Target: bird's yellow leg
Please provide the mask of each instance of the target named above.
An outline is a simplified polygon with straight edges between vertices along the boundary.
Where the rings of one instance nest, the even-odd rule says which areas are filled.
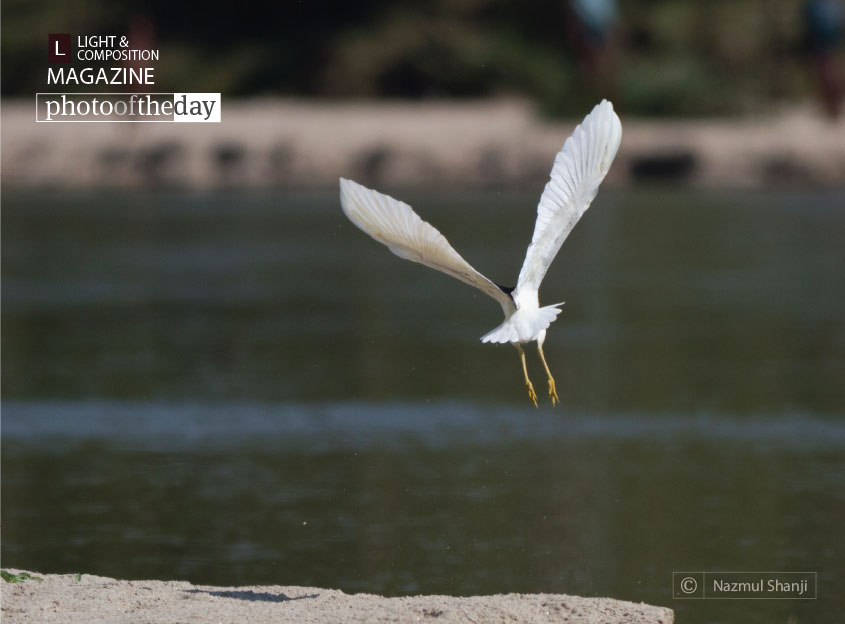
[[[525,380],[525,386],[528,392],[529,397],[535,407],[538,407],[537,398],[533,385],[528,375],[525,353],[522,347],[519,343],[513,343],[519,353]]]
[[[546,372],[548,381],[548,392],[554,406],[559,400],[556,390],[555,381],[548,366],[542,349],[542,345],[538,343],[538,353]]]

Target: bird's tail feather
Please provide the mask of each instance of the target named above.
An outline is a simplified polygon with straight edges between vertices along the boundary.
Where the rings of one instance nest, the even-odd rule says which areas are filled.
[[[484,335],[480,340],[485,343],[517,343],[535,340],[540,332],[546,329],[556,318],[561,311],[559,308],[563,303],[556,304],[535,309],[521,309],[517,311],[496,328]]]

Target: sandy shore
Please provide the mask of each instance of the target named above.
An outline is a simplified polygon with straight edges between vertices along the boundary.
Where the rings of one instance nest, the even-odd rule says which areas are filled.
[[[338,103],[296,100],[234,100],[223,97],[221,124],[129,123],[35,123],[34,100],[5,100],[2,105],[2,169],[4,186],[104,187],[175,186],[191,188],[244,187],[332,187],[342,175],[375,186],[538,186],[546,181],[554,156],[578,120],[551,123],[538,117],[527,102],[508,100],[409,103],[393,102]],[[622,185],[642,181],[666,181],[698,187],[845,186],[845,120],[833,123],[808,108],[739,119],[655,121],[630,118],[623,113],[623,140],[617,159],[608,177],[608,184]]]
[[[671,624],[674,614],[671,609],[604,598],[585,598],[555,594],[516,594],[468,597],[424,596],[389,598],[365,594],[348,595],[340,591],[316,588],[271,586],[233,587],[196,586],[184,581],[122,581],[91,575],[59,575],[32,573],[42,579],[13,584],[2,582],[2,619],[4,623],[118,623],[147,624],[186,622],[194,624],[231,623],[293,623],[388,622],[487,623],[522,622],[535,624],[567,622],[573,624]]]

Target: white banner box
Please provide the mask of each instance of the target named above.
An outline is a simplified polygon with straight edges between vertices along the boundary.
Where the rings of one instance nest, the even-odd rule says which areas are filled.
[[[221,123],[221,93],[173,93],[173,104],[174,122],[189,123]]]

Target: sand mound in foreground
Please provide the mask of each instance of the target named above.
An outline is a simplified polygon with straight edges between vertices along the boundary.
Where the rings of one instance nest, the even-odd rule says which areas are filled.
[[[365,594],[349,595],[337,590],[302,587],[263,586],[243,587],[215,587],[194,585],[185,581],[122,581],[91,575],[59,575],[30,573],[42,579],[11,584],[2,582],[2,619],[5,624],[37,622],[42,623],[160,623],[189,622],[193,624],[216,623],[302,623],[378,622],[487,623],[545,623],[598,624],[627,623],[671,624],[674,618],[671,609],[604,598],[586,598],[556,594],[514,594],[470,597],[426,596],[391,598]]]

